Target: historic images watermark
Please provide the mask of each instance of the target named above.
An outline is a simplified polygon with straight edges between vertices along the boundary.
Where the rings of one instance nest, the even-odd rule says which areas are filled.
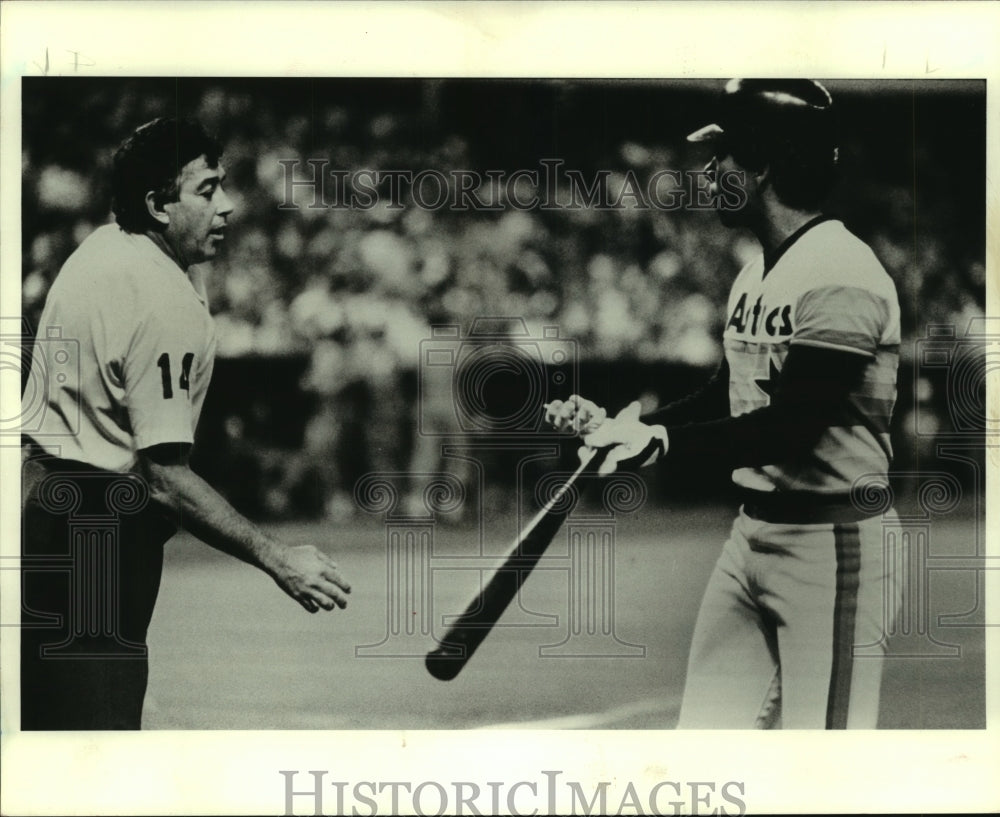
[[[500,448],[520,450],[521,466],[556,455],[561,436],[545,428],[542,418],[545,401],[579,390],[577,344],[550,325],[530,333],[524,320],[516,318],[479,318],[466,333],[457,325],[436,326],[420,345],[418,436],[435,440],[443,459],[475,464],[465,471],[477,484],[450,472],[369,474],[356,485],[355,500],[364,511],[383,516],[386,533],[386,635],[380,643],[357,646],[357,657],[422,657],[428,640],[456,617],[434,613],[434,584],[448,571],[475,570],[483,582],[497,565],[497,554],[485,553],[481,528],[478,553],[450,556],[435,552],[435,532],[442,519],[468,506],[469,495],[483,496],[487,469],[479,459],[484,451]],[[916,436],[933,434],[939,458],[964,461],[974,471],[968,491],[954,474],[940,468],[893,472],[893,481],[907,484],[916,506],[897,511],[892,488],[881,474],[857,480],[851,501],[867,515],[883,519],[883,557],[886,576],[882,635],[876,644],[855,644],[855,656],[886,654],[890,657],[960,657],[960,647],[943,639],[941,627],[973,626],[984,602],[978,592],[972,610],[943,610],[931,594],[932,577],[942,572],[970,571],[978,584],[985,569],[981,503],[983,475],[974,457],[985,433],[995,428],[997,421],[986,416],[985,383],[987,372],[997,363],[1000,345],[983,320],[958,333],[955,327],[929,326],[927,337],[916,341],[916,395],[924,373],[935,377],[952,420],[952,429],[922,428],[927,412],[916,411],[913,422]],[[512,610],[501,626],[544,626],[561,628],[563,641],[541,645],[538,656],[644,657],[645,649],[615,632],[615,521],[641,507],[646,499],[645,484],[635,474],[618,473],[609,479],[588,478],[600,493],[600,505],[571,512],[558,541],[568,541],[546,556],[545,568],[566,572],[566,600],[551,611]],[[974,540],[970,553],[942,555],[932,545],[933,521],[967,509],[973,502]],[[526,484],[527,467],[518,467],[518,483],[542,506],[556,493],[571,473],[555,470]],[[518,507],[511,535],[528,519]],[[484,513],[481,506],[471,509],[477,519]]]
[[[851,497],[855,506],[868,514],[880,514],[883,521],[883,555],[885,575],[893,576],[901,599],[884,598],[884,629],[879,643],[854,645],[854,656],[885,654],[889,658],[959,658],[962,653],[961,645],[948,640],[948,629],[991,626],[985,619],[985,595],[982,589],[986,571],[998,569],[986,554],[984,452],[996,448],[1000,419],[987,403],[987,380],[1000,370],[1000,319],[980,316],[961,328],[951,324],[930,324],[913,345],[913,405],[896,407],[907,415],[905,423],[916,444],[928,443],[927,458],[935,467],[892,471],[893,481],[907,486],[914,499],[906,508],[897,507],[892,488],[876,475],[864,475],[854,484]],[[935,543],[935,520],[946,521],[950,516],[970,519],[970,534],[962,552],[944,553]],[[936,577],[963,575],[971,584],[973,595],[960,601],[961,609],[943,608],[934,593]]]
[[[121,626],[121,606],[125,585],[132,577],[123,574],[122,530],[145,512],[150,502],[150,487],[139,474],[107,472],[58,459],[60,444],[79,433],[81,408],[79,398],[59,401],[62,425],[45,434],[50,453],[33,442],[21,467],[22,531],[19,565],[22,577],[20,626],[42,660],[76,660],[90,658],[138,659],[146,656],[146,646],[127,637]],[[26,319],[3,318],[0,336],[0,362],[5,369],[23,372],[23,390],[20,402],[5,401],[0,427],[0,436],[20,441],[37,436],[47,411],[53,411],[49,391],[80,380],[80,340],[66,336],[61,325],[45,325],[37,333]],[[28,536],[29,521],[48,535]]]
[[[455,212],[481,212],[509,210],[578,210],[586,208],[601,210],[739,210],[747,203],[745,172],[732,169],[716,174],[708,170],[661,169],[641,176],[631,169],[621,172],[603,169],[587,174],[578,169],[566,168],[563,159],[541,158],[537,167],[511,170],[433,169],[344,169],[333,167],[327,158],[279,159],[283,171],[280,210],[319,209],[349,209],[368,210],[381,206],[393,211],[415,206],[424,210],[447,210]]]
[[[455,580],[455,572],[476,572],[482,587],[500,561],[499,555],[487,552],[481,527],[469,533],[474,546],[460,554],[439,553],[435,546],[441,516],[456,510],[464,500],[466,489],[453,473],[416,474],[403,472],[370,474],[358,482],[355,497],[361,508],[384,519],[386,564],[385,585],[385,636],[377,643],[355,646],[356,658],[424,658],[434,638],[455,621],[461,609],[442,609],[434,594],[436,583]],[[539,658],[645,658],[646,647],[623,638],[616,630],[616,520],[639,509],[647,499],[644,482],[635,474],[618,474],[605,478],[587,476],[601,494],[599,503],[572,506],[584,484],[563,492],[570,471],[551,471],[534,484],[534,501],[541,506],[554,501],[555,511],[570,510],[540,569],[560,572],[565,578],[565,597],[552,600],[551,608],[541,612],[522,605],[520,594],[497,627],[544,628],[555,631],[541,637],[537,653]],[[402,488],[414,479],[423,481],[422,513],[401,503]],[[476,448],[452,450],[445,446],[445,455],[475,456]],[[519,512],[511,529],[512,537],[527,521]],[[500,568],[520,572],[523,580],[532,567],[517,566]]]
[[[532,333],[522,318],[480,317],[465,334],[457,325],[436,326],[420,345],[418,436],[423,444],[434,446],[442,469],[431,472],[388,472],[367,474],[355,485],[355,501],[363,511],[383,517],[386,536],[386,634],[379,643],[356,646],[356,657],[424,657],[431,639],[455,622],[461,609],[441,609],[433,588],[457,580],[456,572],[476,572],[482,588],[505,555],[487,550],[481,499],[499,487],[486,484],[487,478],[513,481],[516,499],[509,515],[509,542],[528,526],[535,509],[545,509],[564,517],[542,563],[501,567],[519,575],[509,577],[519,586],[531,570],[559,571],[565,580],[563,597],[549,599],[552,609],[530,610],[519,593],[497,626],[553,628],[558,632],[539,636],[538,657],[646,657],[646,646],[631,642],[616,631],[616,533],[618,520],[640,509],[647,499],[646,483],[635,473],[618,473],[604,479],[591,473],[576,477],[561,456],[564,444],[575,449],[578,443],[569,435],[547,428],[543,421],[545,402],[578,390],[577,342],[562,335],[558,326],[545,326]],[[441,525],[458,512],[475,523],[462,553],[444,553],[436,544]],[[513,460],[512,471],[498,476],[495,461],[498,452]]]
[[[446,470],[369,474],[356,485],[355,499],[364,511],[383,516],[386,538],[386,634],[378,644],[356,645],[356,657],[423,657],[433,636],[449,624],[459,610],[434,610],[434,582],[452,571],[475,571],[483,580],[497,565],[497,554],[485,552],[481,527],[476,552],[448,556],[434,551],[435,531],[450,514],[466,511],[481,519],[483,507],[469,507],[471,497],[483,498],[485,473],[481,455],[496,448],[523,449],[517,473],[520,487],[541,506],[554,496],[570,473],[556,470],[531,478],[529,464],[556,456],[560,436],[542,427],[542,408],[548,399],[575,391],[578,384],[578,344],[551,325],[534,333],[518,318],[480,318],[464,333],[455,325],[436,326],[420,346],[418,435],[435,441],[443,460],[467,465],[460,475]],[[982,318],[964,327],[933,325],[915,342],[913,431],[917,438],[933,439],[937,459],[963,463],[973,471],[969,489],[950,471],[934,468],[892,474],[913,484],[915,507],[897,515],[889,486],[859,481],[852,496],[856,506],[884,517],[883,551],[886,571],[895,575],[903,593],[900,616],[887,614],[896,602],[886,598],[886,624],[880,644],[855,644],[856,656],[887,649],[888,657],[959,657],[961,647],[946,640],[942,628],[976,626],[985,599],[978,592],[970,609],[942,610],[932,597],[933,576],[969,572],[979,584],[987,568],[982,515],[983,475],[976,456],[1000,428],[1000,418],[990,415],[986,399],[986,379],[1000,364],[1000,320]],[[140,512],[148,501],[148,489],[137,475],[119,475],[96,491],[108,501],[99,508],[82,505],[79,473],[41,473],[37,496],[48,512],[67,514],[67,541],[52,554],[22,553],[21,567],[29,586],[40,574],[63,572],[76,600],[67,632],[54,633],[45,653],[107,654],[107,643],[124,658],[136,651],[118,632],[115,578],[122,518]],[[512,610],[502,626],[528,626],[558,629],[559,637],[543,638],[538,656],[643,657],[646,649],[617,634],[615,623],[616,521],[640,508],[646,500],[645,484],[634,474],[618,474],[609,479],[589,478],[573,490],[589,489],[601,501],[570,513],[559,541],[546,559],[546,568],[566,574],[566,595],[552,611]],[[44,327],[34,342],[29,327],[11,324],[3,339],[4,365],[17,366],[21,349],[31,349],[46,371],[44,382],[29,379],[16,416],[4,416],[0,431],[6,435],[32,432],[46,406],[45,389],[78,363],[77,342],[55,327]],[[942,555],[933,546],[934,520],[947,516],[974,502],[972,546],[968,553]],[[52,628],[52,612],[23,604],[23,627]],[[932,391],[938,390],[951,425],[943,429],[925,405]],[[512,536],[528,516],[518,507],[511,529]],[[36,478],[26,472],[25,487]],[[102,642],[96,653],[87,644]]]
[[[284,815],[333,814],[376,816],[380,814],[453,815],[513,814],[527,817],[540,814],[599,815],[641,814],[656,815],[742,815],[747,813],[746,786],[742,780],[660,781],[653,782],[613,781],[584,782],[562,779],[564,772],[556,770],[541,770],[538,778],[502,781],[348,781],[327,778],[329,770],[281,770],[284,795]]]
[[[0,323],[0,368],[12,372],[26,372],[27,376],[24,380],[21,401],[5,400],[0,418],[0,437],[19,437],[39,430],[47,405],[48,389],[66,382],[68,377],[75,373],[74,382],[78,382],[80,365],[79,340],[65,337],[61,326],[46,326],[37,336],[26,318],[1,318]],[[80,404],[66,402],[63,408],[67,435],[74,435],[79,431]],[[33,360],[36,366],[32,371],[29,365]]]
[[[526,442],[535,442],[539,435],[550,438],[567,436],[547,429],[543,421],[544,406],[549,400],[576,392],[579,378],[579,356],[577,340],[563,336],[557,325],[543,326],[535,336],[530,332],[526,321],[519,317],[480,317],[472,322],[468,332],[463,334],[461,326],[452,324],[433,326],[430,337],[420,341],[418,393],[418,431],[422,436],[443,437],[459,434],[483,437],[532,435]]]
[[[987,380],[1000,372],[1000,317],[984,316],[971,319],[965,327],[959,327],[952,323],[927,325],[925,336],[916,341],[913,359],[917,384],[914,394],[916,423],[913,430],[917,436],[942,437],[946,443],[963,439],[981,441],[984,435],[997,435],[1000,431],[1000,408],[995,404],[991,407],[987,402]],[[951,428],[942,428],[933,412],[920,411],[921,404],[927,402],[935,389],[940,390]]]

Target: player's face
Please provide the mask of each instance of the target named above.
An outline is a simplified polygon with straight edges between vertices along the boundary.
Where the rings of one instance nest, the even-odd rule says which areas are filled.
[[[717,212],[722,225],[729,227],[743,227],[750,226],[755,218],[756,208],[756,175],[739,164],[728,151],[721,141],[716,147],[715,155],[705,168],[710,180],[710,192],[717,205]],[[734,208],[725,204],[726,200],[735,200],[731,188],[737,178],[745,195],[741,197],[743,206]],[[729,180],[726,191],[720,191],[720,179],[723,175]]]
[[[227,219],[233,210],[233,205],[223,188],[225,171],[221,164],[214,168],[209,167],[203,155],[185,165],[180,174],[178,200],[165,204],[164,209],[169,216],[165,237],[174,249],[183,268],[215,258],[219,244],[224,240]]]

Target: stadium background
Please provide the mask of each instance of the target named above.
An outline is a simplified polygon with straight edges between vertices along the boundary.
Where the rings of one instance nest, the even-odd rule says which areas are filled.
[[[589,181],[606,169],[613,190],[628,172],[699,169],[709,157],[682,137],[708,120],[717,81],[533,81],[322,79],[23,79],[22,312],[34,328],[48,288],[63,261],[92,229],[110,218],[110,155],[125,133],[157,115],[194,115],[221,138],[235,210],[223,254],[206,275],[220,340],[216,371],[199,434],[197,468],[243,512],[302,540],[329,539],[355,585],[385,581],[383,521],[360,511],[353,486],[365,473],[455,469],[434,455],[438,442],[417,430],[452,431],[450,442],[468,443],[471,435],[455,424],[453,387],[427,376],[420,352],[434,324],[459,324],[464,336],[482,315],[520,318],[534,340],[550,325],[573,342],[574,362],[559,390],[546,370],[540,400],[578,390],[615,409],[637,395],[649,406],[682,394],[707,376],[719,360],[724,301],[733,276],[756,245],[747,235],[721,229],[711,213],[622,207],[470,212],[377,206],[368,210],[311,208],[312,191],[296,189],[297,208],[287,208],[283,160],[325,160],[335,169],[540,170],[540,159],[558,158]],[[843,175],[830,208],[871,245],[896,282],[904,314],[900,393],[893,430],[900,503],[917,502],[914,472],[948,472],[961,484],[962,502],[936,528],[941,553],[974,557],[981,551],[982,424],[955,415],[947,367],[927,367],[918,352],[931,324],[953,324],[960,338],[985,302],[985,84],[967,82],[869,82],[829,81],[841,112]],[[260,661],[244,667],[235,651],[219,658],[220,637],[265,638],[225,605],[253,586],[255,602],[275,623],[261,649],[288,649],[263,688],[276,691],[330,623],[302,622],[243,570],[182,538],[174,545],[154,626],[163,640],[151,684],[152,726],[304,726],[323,703],[286,702],[283,716],[256,683],[240,697],[239,683],[260,670]],[[731,514],[725,481],[703,473],[649,474],[650,502],[637,519],[621,521],[619,533],[632,544],[620,574],[634,584],[619,620],[663,651],[660,659],[608,676],[617,693],[592,693],[603,670],[580,670],[592,707],[625,714],[610,726],[669,725],[675,709],[662,696],[679,685],[696,602]],[[362,715],[331,714],[321,726],[453,726],[568,716],[588,707],[566,703],[564,668],[538,677],[538,696],[481,708],[484,680],[538,639],[498,632],[480,675],[458,691],[469,702],[464,719],[443,705],[416,715],[394,701],[410,697],[368,672],[340,679],[368,703]],[[942,611],[970,613],[972,626],[934,637],[964,645],[960,662],[925,662],[889,675],[905,702],[916,677],[929,699],[940,693],[958,703],[887,711],[885,726],[978,726],[983,717],[979,579],[975,570],[938,596]],[[456,549],[476,528],[496,531],[495,552],[517,531],[511,501],[519,502],[517,449],[509,445],[485,455],[478,520],[459,513],[442,518]],[[378,640],[380,591],[354,604],[341,650]],[[683,587],[683,612],[671,613],[669,627],[651,627],[664,613],[642,612],[672,571]],[[484,394],[503,415],[525,384],[501,371]],[[938,443],[960,433],[972,459],[939,456]],[[192,711],[190,684],[211,667],[214,686]],[[212,612],[189,603],[211,579]],[[468,592],[458,581],[444,603],[461,607]],[[404,502],[417,509],[422,485],[411,479]],[[973,378],[972,407],[984,403],[984,386]],[[671,556],[665,560],[659,543],[667,529]],[[533,579],[534,592],[545,594],[545,578]]]

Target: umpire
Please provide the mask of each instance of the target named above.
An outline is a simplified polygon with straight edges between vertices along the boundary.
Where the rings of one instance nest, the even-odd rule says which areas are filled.
[[[195,122],[159,118],[136,129],[115,152],[112,183],[116,223],[97,228],[68,259],[53,284],[41,318],[22,415],[35,417],[23,439],[22,508],[21,729],[31,730],[139,729],[148,675],[147,631],[159,587],[164,545],[180,526],[208,544],[266,571],[284,591],[309,612],[345,607],[349,586],[328,556],[314,546],[288,547],[252,524],[188,467],[196,426],[212,373],[216,338],[203,287],[189,272],[192,266],[215,258],[234,207],[224,189],[220,145]]]

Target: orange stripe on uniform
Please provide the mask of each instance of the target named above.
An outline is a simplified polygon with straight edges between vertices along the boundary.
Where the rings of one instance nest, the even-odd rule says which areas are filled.
[[[826,729],[846,729],[850,698],[860,564],[860,542],[858,524],[834,525],[834,532],[837,566],[837,577],[833,629],[833,657],[828,697]]]

